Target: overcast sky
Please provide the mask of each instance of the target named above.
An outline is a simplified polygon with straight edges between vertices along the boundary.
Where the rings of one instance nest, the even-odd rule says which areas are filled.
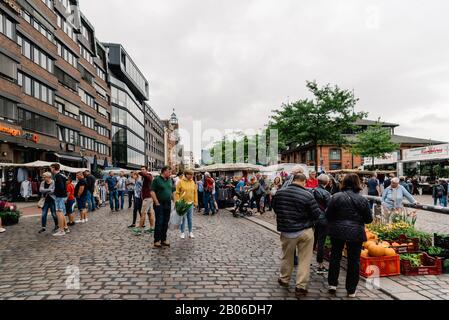
[[[96,35],[101,41],[122,43],[130,55],[150,81],[150,103],[162,118],[167,118],[175,107],[182,127],[191,128],[193,119],[202,120],[202,128],[231,129],[261,128],[267,122],[270,111],[282,103],[307,96],[305,80],[316,80],[322,84],[329,83],[353,90],[360,101],[357,109],[370,112],[369,118],[399,123],[398,134],[449,141],[449,24],[447,16],[449,5],[448,0],[388,0],[382,1],[336,0],[226,0],[172,0],[168,1],[142,0],[80,0],[81,9],[96,28]]]

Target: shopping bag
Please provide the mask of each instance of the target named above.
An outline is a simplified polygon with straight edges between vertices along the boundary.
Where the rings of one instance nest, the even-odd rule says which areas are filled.
[[[37,207],[41,209],[44,207],[45,203],[45,199],[43,196],[38,202]]]
[[[178,213],[177,213],[174,205],[172,205],[172,207],[169,224],[169,229],[171,230],[177,230],[182,222],[182,218],[184,217],[179,216]]]

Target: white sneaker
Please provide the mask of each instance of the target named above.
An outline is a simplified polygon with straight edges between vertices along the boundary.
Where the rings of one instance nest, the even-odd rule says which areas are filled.
[[[348,298],[356,298],[356,294],[358,293],[353,293],[355,294],[348,294]]]
[[[88,218],[86,218],[85,221],[86,224],[88,222]]]
[[[56,237],[62,236],[65,236],[66,234],[66,232],[64,231],[59,230],[60,231],[58,231],[52,235]]]
[[[83,223],[83,220],[79,219],[81,220],[77,220],[76,223],[76,224],[80,224]]]
[[[193,233],[190,233],[189,236],[191,239],[194,239],[195,237]]]
[[[337,290],[337,287],[335,286],[329,286],[328,288],[328,292],[331,294],[335,294]]]
[[[86,223],[86,219],[83,219],[82,222],[83,224]]]
[[[70,229],[68,228],[63,230],[65,231],[64,232],[67,234],[71,233],[70,232]]]
[[[181,237],[180,235],[181,239],[185,239],[186,237],[185,233],[181,233]]]
[[[2,228],[0,228],[0,233],[2,233],[6,232],[6,229]]]

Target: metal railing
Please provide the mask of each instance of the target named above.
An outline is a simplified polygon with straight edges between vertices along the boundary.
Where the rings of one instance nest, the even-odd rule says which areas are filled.
[[[403,206],[408,208],[412,208],[420,210],[428,211],[433,212],[449,215],[449,208],[444,208],[444,207],[425,204],[412,204],[407,202],[403,202]],[[380,197],[370,196],[364,196],[365,198],[378,204],[381,204],[381,199]]]

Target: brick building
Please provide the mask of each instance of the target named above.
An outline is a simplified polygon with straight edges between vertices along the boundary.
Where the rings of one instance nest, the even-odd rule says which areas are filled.
[[[325,170],[355,169],[364,164],[361,157],[353,155],[347,146],[340,147],[335,145],[329,144],[317,147],[312,144],[296,144],[289,147],[281,153],[281,161],[284,163],[301,163],[310,166],[315,166],[317,162],[315,158],[315,150],[317,151],[318,167],[322,167]],[[430,145],[441,144],[443,142],[404,136],[396,135],[394,130],[400,125],[396,124],[383,122],[382,126],[390,131],[393,142],[400,145],[400,155],[402,150]],[[351,142],[355,141],[357,134],[366,130],[371,126],[376,125],[377,121],[363,120],[358,120],[355,124],[357,128],[353,131],[345,134],[348,141]]]
[[[96,156],[100,168],[106,161],[111,164],[111,110],[110,99],[111,91],[108,82],[108,64],[106,50],[96,38],[94,27],[81,12],[77,0],[0,0],[0,162],[15,163],[25,163],[37,160],[56,161],[75,167],[83,167],[93,162]]]

